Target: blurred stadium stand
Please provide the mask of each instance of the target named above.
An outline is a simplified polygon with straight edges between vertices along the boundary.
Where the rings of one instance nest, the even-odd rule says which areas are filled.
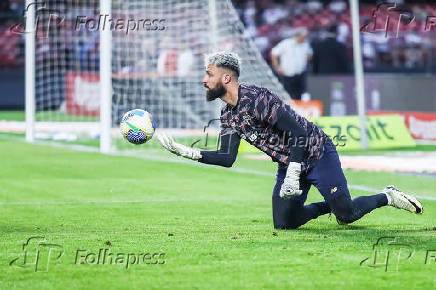
[[[14,25],[22,22],[24,5],[24,0],[2,0],[0,3],[0,70],[23,69],[24,65],[24,36],[12,32],[10,28]]]
[[[303,26],[310,30],[310,42],[315,42],[325,37],[328,29],[331,25],[338,25],[338,40],[345,43],[348,48],[348,57],[352,63],[351,18],[347,1],[339,0],[328,1],[264,0],[232,0],[246,28],[246,32],[252,37],[265,59],[269,62],[269,53],[272,47],[284,38],[292,36],[294,28]],[[408,18],[403,16],[403,22],[399,26],[400,30],[399,37],[385,37],[384,32],[372,33],[362,33],[362,42],[365,69],[369,72],[436,72],[436,3],[429,1],[407,1],[395,0],[398,4],[397,13],[392,14],[389,20],[391,33],[398,25],[399,13],[415,17],[412,23],[407,24]],[[11,33],[10,27],[23,21],[24,0],[1,0],[0,5],[0,70],[23,69],[24,65],[24,39],[22,35]],[[369,23],[377,3],[386,3],[390,1],[360,1],[361,25]],[[378,14],[380,21],[377,28],[384,22],[389,12],[385,9]],[[433,27],[429,27],[430,16],[435,16]]]
[[[384,108],[384,100],[392,100],[396,98],[397,102],[390,102],[389,106],[407,103],[409,96],[406,92],[422,91],[422,83],[413,80],[424,79],[426,91],[420,97],[434,100],[430,95],[434,88],[436,67],[436,3],[432,1],[411,1],[395,0],[399,7],[390,16],[390,37],[386,37],[385,32],[361,32],[365,73],[387,73],[392,74],[380,79],[375,90],[368,91],[366,96],[370,107],[372,95],[380,94],[383,98],[374,109],[382,109],[403,110],[407,108]],[[327,29],[332,25],[338,25],[338,40],[346,44],[349,61],[352,65],[352,55],[351,22],[348,1],[341,0],[325,1],[310,0],[306,1],[290,0],[231,0],[246,28],[246,33],[250,35],[266,60],[270,63],[270,49],[284,38],[292,36],[295,28],[303,26],[310,30],[310,42],[314,43],[327,36]],[[11,32],[10,27],[18,23],[23,23],[24,0],[0,0],[0,86],[9,88],[6,95],[0,99],[0,108],[22,107],[24,96],[23,84],[24,56],[24,35]],[[97,50],[98,40],[94,39],[85,45],[72,46],[70,41],[61,44],[49,43],[49,47],[37,47],[36,49],[50,52],[50,64],[57,64],[56,56],[65,57],[79,55],[83,62],[78,62],[78,67],[68,68],[69,71],[93,70],[98,71],[99,62]],[[312,75],[309,67],[309,90],[311,95],[325,103],[325,116],[330,114],[331,91],[334,86],[325,87],[326,81],[331,84],[335,81]],[[361,25],[371,24],[371,17],[378,3],[387,3],[391,1],[360,1]],[[436,102],[427,100],[420,102],[418,99],[412,109],[422,111],[436,111]],[[376,15],[384,22],[389,12],[385,8]],[[407,87],[401,91],[388,89],[399,83]],[[405,73],[413,73],[417,76],[412,79],[403,76],[401,81],[397,77]],[[434,16],[434,25],[429,27],[428,19]],[[404,14],[403,23],[397,24],[400,14]],[[399,36],[392,37],[398,24]],[[87,68],[82,68],[82,64],[93,64]],[[348,80],[344,80],[345,84],[352,81],[352,74]],[[353,94],[352,90],[347,92],[344,87],[344,94]],[[63,25],[60,29],[69,29]],[[355,113],[347,110],[346,114]]]
[[[406,1],[396,0],[397,8],[391,11],[387,11],[387,6],[393,6],[392,1],[360,1],[360,17],[361,25],[371,24],[372,14],[378,3],[387,3],[377,13],[377,28],[381,27],[389,15],[389,37],[386,36],[384,31],[362,33],[362,45],[365,70],[369,72],[436,72],[436,4],[432,1]],[[281,1],[251,0],[240,1],[232,0],[244,24],[247,32],[253,39],[265,58],[270,62],[269,53],[272,47],[284,38],[291,36],[296,27],[307,27],[310,31],[310,41],[313,43],[325,37],[328,29],[331,25],[338,25],[338,40],[346,44],[348,48],[348,57],[352,63],[351,17],[347,1],[340,0],[326,1],[307,1],[285,0]],[[399,26],[399,37],[392,37],[396,32]],[[434,27],[429,27],[431,19],[435,23]],[[400,13],[402,21],[398,26]]]

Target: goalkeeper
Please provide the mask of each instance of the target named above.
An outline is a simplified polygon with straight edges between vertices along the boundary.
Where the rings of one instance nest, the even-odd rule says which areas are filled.
[[[387,186],[381,193],[369,196],[360,196],[352,200],[336,149],[329,137],[319,128],[298,114],[266,88],[239,83],[240,61],[236,54],[227,52],[217,52],[206,57],[206,73],[203,79],[207,102],[219,98],[227,104],[221,111],[221,146],[219,151],[202,151],[177,143],[170,137],[162,133],[157,134],[160,143],[172,153],[203,163],[231,167],[236,158],[241,137],[268,155],[279,165],[272,197],[273,219],[274,227],[280,229],[294,229],[321,215],[333,212],[339,224],[351,223],[377,208],[389,205],[415,213],[422,213],[423,207],[417,199],[404,193],[392,186]],[[313,184],[323,196],[324,201],[305,205],[309,189]]]

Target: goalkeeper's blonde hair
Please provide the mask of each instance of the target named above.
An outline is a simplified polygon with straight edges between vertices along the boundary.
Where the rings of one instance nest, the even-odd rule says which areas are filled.
[[[232,52],[220,51],[218,52],[213,53],[206,55],[205,56],[205,63],[206,69],[210,64],[214,64],[218,67],[223,67],[231,70],[235,72],[239,78],[240,72],[241,60],[238,54]]]

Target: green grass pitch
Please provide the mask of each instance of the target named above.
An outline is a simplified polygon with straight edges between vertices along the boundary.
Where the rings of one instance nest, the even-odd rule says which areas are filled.
[[[297,230],[286,231],[272,229],[271,196],[276,165],[269,161],[251,160],[239,156],[234,170],[186,163],[156,161],[133,157],[104,155],[0,139],[0,288],[45,288],[98,289],[159,288],[176,289],[180,288],[221,289],[233,288],[336,289],[434,289],[436,285],[436,203],[436,179],[387,173],[345,171],[350,184],[382,189],[389,184],[394,184],[403,190],[427,197],[423,202],[424,214],[419,216],[391,208],[378,209],[352,225],[340,226],[326,215],[312,221]],[[120,257],[118,261],[96,262],[99,249]],[[309,195],[309,202],[322,200],[316,189],[312,189]],[[31,241],[25,252],[22,247],[29,237],[45,237]],[[353,197],[369,192],[352,190]],[[266,174],[243,172],[243,168]],[[383,236],[379,246],[372,246]],[[86,261],[83,256],[94,253]],[[39,250],[38,264],[34,260]],[[162,152],[162,156],[170,157],[169,153]],[[374,252],[378,255],[374,264]]]

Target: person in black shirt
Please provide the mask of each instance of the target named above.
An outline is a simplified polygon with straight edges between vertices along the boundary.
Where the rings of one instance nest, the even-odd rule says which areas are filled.
[[[345,45],[336,39],[337,35],[337,26],[336,25],[329,27],[328,33],[328,37],[323,40],[316,42],[312,44],[313,50],[313,74],[345,74],[349,73],[349,63],[347,55],[347,50]]]

